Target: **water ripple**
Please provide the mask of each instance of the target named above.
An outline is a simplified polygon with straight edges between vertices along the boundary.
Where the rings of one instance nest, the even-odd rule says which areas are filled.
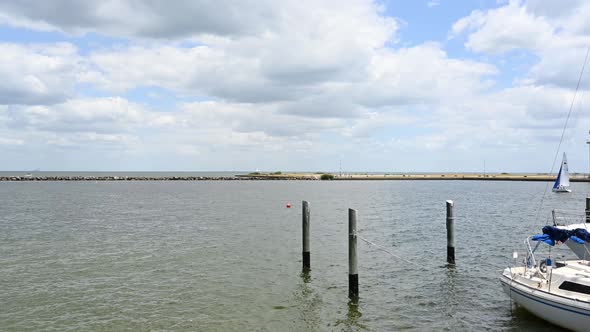
[[[35,330],[78,331],[82,330],[273,331],[347,331],[426,330],[457,331],[486,330],[544,330],[548,324],[518,308],[503,294],[498,280],[499,270],[510,263],[511,251],[521,248],[523,234],[535,233],[544,222],[533,220],[538,204],[531,204],[545,187],[543,183],[493,183],[450,181],[260,182],[234,182],[2,183],[0,187],[0,297],[0,326],[7,331]],[[359,241],[360,304],[351,304],[347,298],[347,211],[348,207],[359,209],[359,230],[364,237],[413,262],[398,259]],[[301,276],[301,208],[298,201],[310,200],[312,213],[311,231],[312,272]],[[457,267],[446,268],[445,199],[455,199]],[[584,210],[583,184],[574,183],[572,196],[548,196],[544,213],[552,208]],[[285,202],[292,202],[293,209],[285,209]]]

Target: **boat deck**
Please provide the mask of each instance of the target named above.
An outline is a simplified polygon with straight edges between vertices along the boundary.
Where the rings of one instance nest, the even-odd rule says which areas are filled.
[[[585,302],[590,306],[590,262],[582,260],[570,260],[568,261],[561,261],[556,263],[557,267],[553,267],[551,274],[549,271],[541,272],[537,268],[527,269],[524,267],[515,267],[505,270],[504,276],[514,283],[518,283],[528,288],[571,299],[578,301]]]

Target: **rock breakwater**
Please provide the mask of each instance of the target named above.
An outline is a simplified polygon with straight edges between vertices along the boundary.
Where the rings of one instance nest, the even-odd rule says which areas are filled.
[[[221,177],[201,176],[177,176],[155,177],[131,176],[1,176],[0,181],[53,181],[238,181],[261,180],[316,180],[313,178],[296,178],[261,176],[225,176]]]

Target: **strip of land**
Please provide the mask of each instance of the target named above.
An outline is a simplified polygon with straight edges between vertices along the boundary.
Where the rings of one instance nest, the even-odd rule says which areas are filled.
[[[332,180],[338,181],[363,180],[459,180],[492,181],[555,181],[556,175],[540,174],[512,174],[508,173],[490,174],[456,173],[424,174],[345,174],[313,173],[288,173],[282,174],[283,173],[254,173],[243,175],[217,177],[205,176],[171,176],[161,177],[127,176],[32,176],[28,175],[20,176],[1,176],[0,181],[119,181],[237,181],[260,180]],[[575,173],[570,175],[570,182],[590,182],[588,175]]]
[[[4,176],[0,177],[0,182],[5,181],[222,181],[245,180],[254,180],[247,178],[243,178],[232,176],[215,177],[187,176],[170,176],[160,177],[138,176],[28,176]]]
[[[270,173],[266,174],[260,174],[238,175],[240,177],[244,177],[262,180],[286,180],[290,179],[309,180],[465,180],[488,181],[555,181],[557,175],[539,174],[512,174],[508,173],[490,174],[457,173],[423,174],[341,174],[330,174],[326,173],[322,174],[314,173],[291,173],[281,174]],[[575,174],[570,175],[570,182],[590,182],[590,178],[585,174]]]

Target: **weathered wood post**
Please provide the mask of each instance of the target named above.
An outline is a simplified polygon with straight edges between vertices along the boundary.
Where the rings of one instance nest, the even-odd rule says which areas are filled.
[[[590,223],[590,197],[587,197],[586,200],[586,207],[585,212],[586,218],[586,223]]]
[[[310,262],[310,215],[309,203],[306,201],[302,201],[302,243],[303,251],[302,249],[303,261],[303,271],[310,271],[311,267]]]
[[[452,200],[446,200],[446,218],[447,240],[447,263],[455,266],[455,252],[454,229],[454,225],[453,206],[454,204]]]
[[[357,300],[359,295],[358,280],[357,250],[357,236],[356,232],[357,216],[357,210],[353,209],[349,209],[349,221],[348,226],[349,230],[349,234],[348,238],[349,242],[349,298],[353,300]]]

